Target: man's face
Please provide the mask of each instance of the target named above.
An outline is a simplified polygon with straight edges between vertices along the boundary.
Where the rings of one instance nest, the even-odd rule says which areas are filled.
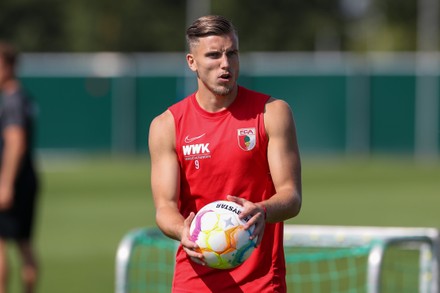
[[[216,95],[223,96],[230,94],[236,85],[239,72],[239,65],[238,42],[237,38],[232,32],[231,34],[220,36],[211,36],[200,38],[199,43],[190,48],[190,52],[187,56],[187,61],[189,66],[192,71],[196,72],[199,80],[199,87],[205,87]]]

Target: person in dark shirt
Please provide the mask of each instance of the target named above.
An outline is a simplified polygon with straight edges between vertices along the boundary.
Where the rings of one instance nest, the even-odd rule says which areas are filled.
[[[30,99],[17,78],[15,71],[18,54],[14,46],[8,43],[0,41],[0,139],[0,293],[6,292],[8,275],[7,250],[8,242],[11,241],[17,245],[22,259],[22,278],[24,286],[24,292],[34,292],[37,278],[37,264],[32,245],[32,236],[34,215],[37,192],[37,178],[33,163],[32,148],[32,119],[33,109]]]

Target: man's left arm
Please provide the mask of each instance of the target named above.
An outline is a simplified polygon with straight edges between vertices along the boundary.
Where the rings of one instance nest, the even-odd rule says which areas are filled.
[[[258,237],[257,244],[260,245],[265,228],[265,222],[270,222],[272,223],[284,221],[297,215],[301,208],[302,197],[301,178],[301,167],[299,151],[296,135],[295,125],[292,112],[288,104],[284,101],[271,98],[266,105],[266,108],[264,116],[265,126],[269,141],[267,153],[269,166],[276,193],[273,196],[266,200],[254,203],[239,197],[229,195],[227,199],[242,205],[244,209],[240,217],[253,216],[247,223],[248,228],[255,223],[255,229],[251,237],[252,238]]]
[[[265,126],[269,141],[268,144],[268,162],[272,178],[276,192],[271,198],[260,203],[266,210],[266,222],[280,222],[296,216],[300,212],[302,200],[301,165],[295,125],[292,110],[285,101],[271,98],[266,105],[266,110],[264,116]]]

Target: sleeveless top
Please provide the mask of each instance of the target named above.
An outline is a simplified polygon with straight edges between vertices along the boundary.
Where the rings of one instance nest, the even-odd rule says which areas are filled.
[[[185,218],[192,212],[196,212],[205,205],[216,200],[224,200],[228,194],[244,198],[253,202],[259,202],[269,198],[276,192],[270,175],[267,157],[268,138],[265,131],[263,115],[269,96],[249,90],[240,86],[235,100],[227,109],[214,113],[207,112],[201,108],[196,100],[195,93],[170,107],[175,122],[176,142],[176,151],[180,165],[181,181],[179,203],[180,212]],[[283,246],[283,222],[266,224],[264,236],[259,247],[254,250],[250,258],[237,268],[227,270],[211,269],[195,263],[190,260],[180,245],[177,252],[172,292],[272,292],[285,292],[285,264]]]

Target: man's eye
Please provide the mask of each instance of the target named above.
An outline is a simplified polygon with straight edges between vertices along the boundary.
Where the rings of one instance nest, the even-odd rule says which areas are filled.
[[[209,53],[208,52],[207,57],[212,58],[218,58],[222,55],[221,54],[217,53]]]

